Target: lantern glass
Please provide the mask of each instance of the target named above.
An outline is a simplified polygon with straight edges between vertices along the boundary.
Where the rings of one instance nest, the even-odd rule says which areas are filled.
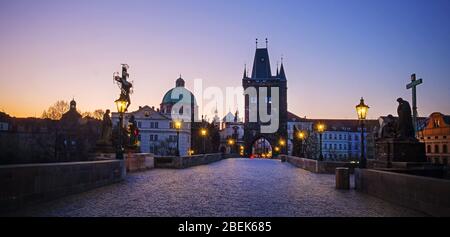
[[[319,133],[323,133],[325,130],[325,124],[321,123],[320,122],[317,126],[317,129]]]
[[[298,138],[301,140],[305,139],[305,135],[306,136],[304,131],[299,131],[298,134]]]
[[[175,128],[177,129],[181,129],[182,125],[181,121],[175,121],[174,125],[175,123]]]
[[[201,134],[202,136],[206,136],[207,134],[207,130],[205,129],[201,129]]]
[[[117,109],[118,112],[120,113],[124,113],[126,111],[126,107],[127,101],[119,99],[115,101]]]
[[[365,103],[364,105],[364,100],[365,99],[361,98],[360,102],[361,103],[356,106],[356,110],[358,117],[359,120],[364,120],[366,119],[369,107]]]

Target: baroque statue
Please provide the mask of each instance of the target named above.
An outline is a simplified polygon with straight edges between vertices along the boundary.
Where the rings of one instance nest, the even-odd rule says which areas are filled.
[[[129,76],[129,75],[127,71],[129,67],[127,64],[122,64],[122,77],[121,75],[120,77],[118,72],[114,73],[113,78],[114,80],[118,85],[121,91],[120,97],[119,99],[127,102],[126,110],[130,106],[131,102],[130,98],[130,94],[132,94],[132,90],[133,84],[129,81],[127,80]]]
[[[401,98],[398,98],[397,101],[399,103],[397,111],[398,115],[397,133],[397,137],[399,138],[408,139],[415,138],[415,133],[413,124],[412,119],[412,111],[409,103]]]
[[[100,141],[105,142],[103,143],[111,144],[112,134],[112,121],[110,115],[110,111],[108,108],[103,116],[102,125],[101,136]]]

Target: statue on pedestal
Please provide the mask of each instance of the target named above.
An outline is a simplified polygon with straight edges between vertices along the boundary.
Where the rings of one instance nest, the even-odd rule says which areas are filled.
[[[108,108],[103,116],[102,125],[102,129],[100,141],[102,141],[107,144],[111,144],[112,134],[112,121],[110,115],[110,111]]]
[[[408,164],[426,162],[425,149],[425,145],[416,139],[412,120],[411,108],[408,102],[399,97],[397,101],[399,104],[397,109],[398,117],[397,119],[390,115],[389,115],[384,119],[382,129],[381,127],[380,135],[376,142],[376,157],[375,168],[390,168],[394,166],[393,164]]]
[[[415,139],[415,135],[414,128],[412,120],[412,114],[410,104],[406,101],[401,98],[398,98],[397,101],[399,104],[397,111],[398,113],[398,124],[397,135],[399,138],[406,139]]]

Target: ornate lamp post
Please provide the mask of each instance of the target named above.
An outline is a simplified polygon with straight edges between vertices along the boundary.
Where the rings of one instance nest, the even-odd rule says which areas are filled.
[[[235,143],[234,139],[230,138],[229,138],[227,142],[230,147],[230,153],[233,153],[233,147]]]
[[[368,105],[364,104],[364,100],[361,96],[360,104],[356,105],[356,110],[358,117],[359,122],[360,120],[361,130],[361,156],[359,166],[359,168],[366,168],[365,146],[364,143],[364,120],[366,119],[369,107]]]
[[[179,134],[182,127],[182,121],[178,120],[174,122],[175,127],[177,135],[177,143],[176,156],[180,156],[179,141]]]
[[[279,144],[281,151],[280,153],[283,154],[287,154],[287,153],[286,149],[287,151],[286,142],[283,138],[280,138],[279,143]]]
[[[116,107],[117,105],[117,110],[119,114],[119,118],[118,135],[118,142],[116,154],[116,159],[123,159],[123,143],[122,139],[123,133],[122,135],[123,125],[123,115],[127,108],[127,101],[119,98],[119,99],[115,101]]]
[[[277,145],[274,149],[274,151],[278,154],[280,151],[280,149]]]
[[[207,134],[207,130],[206,128],[202,128],[200,131],[200,135],[202,136],[203,140],[203,154],[204,154],[206,153],[205,142]]]
[[[325,130],[326,126],[321,122],[320,121],[317,125],[317,130],[319,134],[320,144],[320,150],[319,161],[323,161],[322,144],[322,135]]]
[[[301,146],[300,151],[301,154],[299,155],[302,157],[304,157],[304,142],[306,138],[306,132],[302,130],[297,132],[297,137],[300,141]]]

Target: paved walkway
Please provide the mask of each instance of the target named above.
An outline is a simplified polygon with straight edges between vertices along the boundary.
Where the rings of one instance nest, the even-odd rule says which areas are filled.
[[[425,214],[410,210],[364,194],[359,193],[354,190],[343,191],[334,189],[334,175],[316,174],[294,167],[289,164],[274,160],[238,159],[229,159],[214,163],[182,170],[158,169],[128,175],[124,182],[100,188],[83,193],[70,196],[21,211],[15,215],[26,216],[259,216],[420,216]]]

